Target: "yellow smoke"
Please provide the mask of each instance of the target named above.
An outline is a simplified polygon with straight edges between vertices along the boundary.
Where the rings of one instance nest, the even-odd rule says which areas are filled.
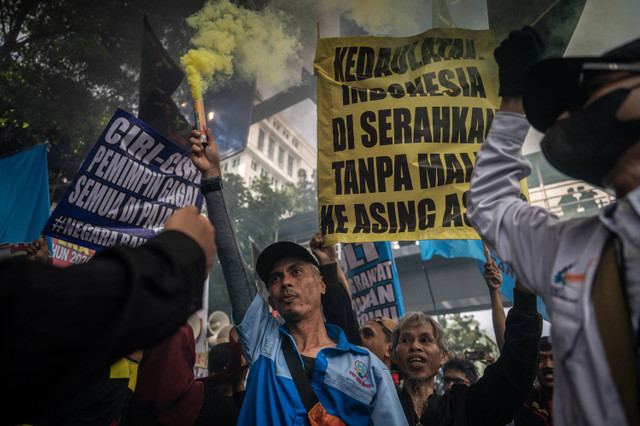
[[[181,58],[194,99],[201,99],[204,92],[213,85],[223,85],[236,71],[245,79],[259,78],[264,84],[277,85],[295,77],[298,73],[290,63],[296,59],[301,46],[295,35],[289,32],[286,25],[289,19],[284,13],[268,8],[260,12],[245,9],[231,3],[227,0],[207,2],[201,10],[188,18],[186,23],[196,31],[190,42],[197,48],[191,50]]]

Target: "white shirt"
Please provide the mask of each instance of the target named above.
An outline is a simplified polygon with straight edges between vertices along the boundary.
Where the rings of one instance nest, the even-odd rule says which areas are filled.
[[[540,207],[531,206],[518,198],[520,192],[519,181],[530,174],[531,166],[519,152],[530,125],[523,115],[499,112],[494,119],[488,137],[478,154],[471,182],[468,212],[468,218],[490,248],[502,259],[511,264],[519,279],[529,288],[544,299],[552,324],[552,339],[554,346],[555,387],[554,392],[554,425],[623,425],[627,423],[609,368],[597,327],[590,296],[594,277],[604,245],[611,231],[616,233],[623,242],[626,271],[626,282],[632,314],[632,322],[636,331],[640,318],[640,186],[624,198],[602,210],[600,217],[582,218],[561,222],[555,215]]]

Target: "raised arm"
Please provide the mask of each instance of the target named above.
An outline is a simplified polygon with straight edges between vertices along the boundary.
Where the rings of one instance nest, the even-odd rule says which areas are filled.
[[[487,261],[484,266],[485,268],[483,276],[488,287],[490,296],[492,313],[492,321],[497,344],[501,353],[504,345],[504,337],[506,317],[501,297],[501,285],[503,280],[501,272],[492,258],[487,247],[483,244],[485,255]]]
[[[479,424],[506,424],[512,419],[514,411],[522,402],[531,389],[537,370],[538,344],[542,330],[542,319],[536,309],[536,296],[518,285],[514,290],[514,305],[507,316],[505,332],[505,341],[501,355],[495,363],[487,367],[482,378],[476,383],[469,387],[467,406],[470,412],[482,414],[477,420]]]
[[[201,133],[195,130],[191,132],[190,139],[191,147],[190,156],[193,163],[202,174],[201,186],[206,202],[209,218],[216,230],[216,244],[218,248],[218,255],[232,306],[234,321],[240,324],[257,292],[252,273],[242,257],[237,239],[230,220],[229,211],[223,195],[219,153],[215,142],[210,130],[206,132],[208,144],[204,146],[199,138]]]
[[[12,389],[5,398],[6,409],[2,418],[9,424],[20,424],[57,404],[63,404],[90,380],[94,379],[118,359],[138,349],[155,344],[174,333],[190,315],[201,307],[203,284],[215,254],[213,226],[191,205],[175,212],[167,221],[161,234],[137,248],[119,246],[98,252],[88,263],[59,269],[48,263],[23,260],[9,260],[0,263],[0,310],[8,321],[0,325],[0,340],[5,347],[13,345],[21,350],[0,352],[1,366],[24,366],[24,368],[0,368],[1,382]],[[47,348],[47,356],[42,357],[42,348]],[[42,403],[34,406],[34,398]]]
[[[343,330],[349,342],[356,345],[362,345],[362,340],[359,331],[356,314],[353,309],[347,283],[343,272],[337,263],[336,250],[335,245],[328,245],[323,247],[324,241],[323,237],[321,233],[316,233],[310,241],[310,247],[312,252],[318,261],[323,279],[326,286],[326,293],[322,296],[323,311],[326,321],[329,323],[340,326]]]
[[[523,113],[521,96],[524,72],[529,65],[540,57],[542,52],[539,37],[531,30],[513,31],[494,53],[500,68],[501,94],[503,98],[501,108],[493,121],[487,138],[478,153],[471,181],[467,214],[470,222],[492,251],[512,266],[519,276],[538,293],[549,280],[544,271],[550,270],[558,245],[560,226],[556,217],[543,208],[534,207],[520,199],[520,181],[531,173],[531,165],[521,154],[521,148],[530,126]],[[532,251],[532,247],[537,247],[536,252]]]

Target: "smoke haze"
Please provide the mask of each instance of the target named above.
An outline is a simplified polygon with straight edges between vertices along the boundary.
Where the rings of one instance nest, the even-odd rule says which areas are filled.
[[[202,99],[202,94],[213,85],[221,87],[236,73],[245,80],[258,79],[263,83],[270,85],[282,85],[299,74],[299,54],[301,47],[296,32],[291,32],[287,25],[291,18],[283,12],[268,7],[259,12],[245,9],[231,3],[227,0],[206,3],[202,9],[187,19],[187,24],[196,31],[190,41],[196,48],[191,50],[181,58],[194,99]]]

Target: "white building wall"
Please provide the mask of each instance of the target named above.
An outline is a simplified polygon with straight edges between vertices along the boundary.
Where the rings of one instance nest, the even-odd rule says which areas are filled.
[[[243,177],[245,183],[248,187],[256,178],[262,175],[269,176],[275,189],[284,189],[287,183],[297,184],[300,169],[304,171],[310,180],[316,168],[317,153],[315,148],[294,129],[288,122],[276,114],[258,123],[253,124],[249,129],[247,145],[244,150],[222,160],[221,165],[223,173],[234,173]]]

